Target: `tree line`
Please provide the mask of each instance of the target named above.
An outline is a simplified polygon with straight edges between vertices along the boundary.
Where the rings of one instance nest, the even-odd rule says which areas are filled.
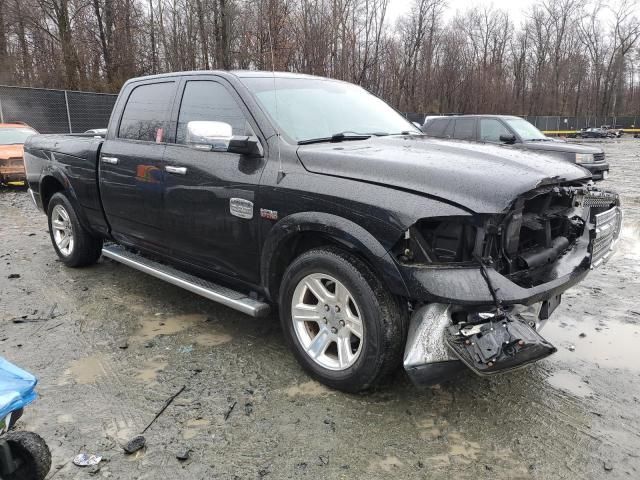
[[[363,86],[404,112],[511,113],[521,115],[619,115],[640,113],[640,4],[638,0],[612,0],[605,4],[582,0],[539,0],[516,22],[508,12],[488,6],[473,6],[462,12],[451,13],[445,0],[411,0],[411,9],[392,21],[389,16],[389,0],[0,0],[0,84],[116,92],[129,77],[172,71],[207,69],[250,69],[295,71],[346,80]]]

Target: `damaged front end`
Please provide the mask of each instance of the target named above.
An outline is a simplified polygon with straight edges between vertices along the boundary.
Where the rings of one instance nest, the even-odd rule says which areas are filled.
[[[592,185],[568,184],[540,187],[517,198],[505,213],[493,215],[423,219],[412,226],[392,251],[404,273],[415,305],[405,352],[404,366],[414,382],[421,384],[438,382],[465,365],[481,375],[488,375],[521,367],[554,353],[557,349],[538,334],[539,327],[560,303],[562,292],[581,281],[589,271],[607,260],[613,250],[621,229],[622,214],[617,193],[597,190]]]

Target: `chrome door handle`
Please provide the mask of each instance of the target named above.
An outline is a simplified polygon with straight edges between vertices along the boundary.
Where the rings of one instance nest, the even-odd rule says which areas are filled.
[[[165,167],[165,171],[169,173],[184,175],[188,172],[186,167],[166,166]]]
[[[102,155],[101,160],[103,163],[112,164],[118,164],[119,160],[117,157],[103,156]]]

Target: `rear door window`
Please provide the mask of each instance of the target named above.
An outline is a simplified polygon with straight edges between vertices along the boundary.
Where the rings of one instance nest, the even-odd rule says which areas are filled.
[[[507,135],[509,136],[513,134],[498,120],[494,119],[480,119],[480,141],[485,142],[489,142],[500,143],[500,135]]]
[[[424,129],[424,133],[430,136],[437,137],[441,138],[445,136],[445,131],[450,121],[449,117],[440,119],[433,119],[427,123]]]
[[[118,132],[118,138],[125,139],[161,143],[165,142],[165,137],[168,130],[171,108],[173,101],[175,89],[175,82],[164,82],[136,86],[129,97],[123,113]]]
[[[476,120],[475,118],[459,118],[455,120],[455,127],[454,131],[453,138],[461,140],[475,140],[476,138],[475,132]]]

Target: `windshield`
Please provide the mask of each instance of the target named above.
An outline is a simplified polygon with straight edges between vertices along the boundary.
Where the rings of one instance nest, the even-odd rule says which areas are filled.
[[[241,80],[255,96],[263,108],[267,111],[277,124],[282,133],[298,142],[302,142],[317,139],[326,139],[341,133],[347,135],[385,135],[406,132],[422,134],[418,129],[383,101],[370,94],[360,87],[347,83],[321,79],[275,78],[276,93],[274,96],[274,78],[242,78]]]
[[[533,125],[527,121],[523,119],[519,118],[507,118],[505,120],[512,129],[521,137],[522,141],[539,140],[550,140]]]
[[[36,134],[37,132],[29,128],[0,128],[0,145],[19,144],[23,144],[29,136]]]

